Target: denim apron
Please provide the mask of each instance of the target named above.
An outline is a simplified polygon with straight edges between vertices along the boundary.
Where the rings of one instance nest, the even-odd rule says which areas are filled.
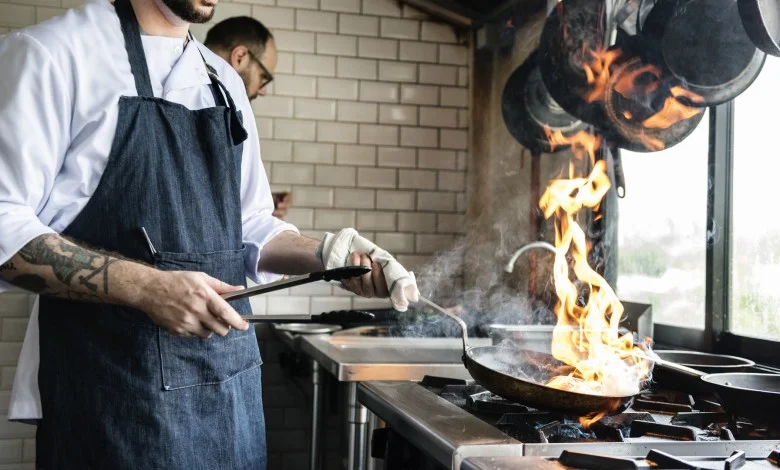
[[[39,379],[43,416],[37,432],[37,467],[48,469],[266,469],[265,423],[262,408],[260,355],[253,328],[243,332],[232,329],[226,337],[177,337],[154,325],[144,313],[130,308],[42,297],[40,309],[40,360]],[[96,247],[146,262],[162,270],[201,271],[233,285],[245,284],[240,195],[242,144],[247,135],[229,93],[212,73],[211,78],[216,107],[194,110],[153,96],[137,20],[128,0],[117,0],[115,6],[120,20],[138,97],[120,97],[118,123],[107,166],[89,203],[63,234]],[[231,303],[240,314],[251,314],[247,299]],[[143,227],[155,249],[154,254],[139,228]]]

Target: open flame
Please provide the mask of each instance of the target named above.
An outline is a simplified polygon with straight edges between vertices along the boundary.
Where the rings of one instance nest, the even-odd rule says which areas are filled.
[[[619,397],[637,394],[642,380],[647,377],[650,369],[648,360],[643,350],[634,343],[632,334],[619,335],[618,328],[624,310],[612,287],[588,264],[587,257],[590,247],[584,231],[576,221],[577,214],[585,207],[596,211],[611,185],[604,160],[596,161],[595,154],[601,143],[600,137],[582,132],[568,139],[559,132],[546,130],[552,145],[570,144],[574,155],[581,160],[587,156],[593,164],[593,170],[588,177],[573,177],[574,165],[570,165],[570,178],[551,181],[539,204],[546,218],[555,217],[555,243],[554,284],[559,301],[555,308],[557,324],[553,331],[552,356],[572,367],[571,374],[554,377],[546,386],[582,393]],[[588,287],[588,295],[582,296],[577,284],[571,279],[568,255],[572,258],[572,270],[577,282]],[[611,410],[603,410],[600,414],[581,419],[584,425],[590,425]]]

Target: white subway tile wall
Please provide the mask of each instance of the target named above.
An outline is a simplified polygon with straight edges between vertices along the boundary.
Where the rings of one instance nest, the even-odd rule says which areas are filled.
[[[447,249],[464,229],[467,154],[468,150],[470,49],[449,25],[433,22],[422,12],[393,0],[232,0],[217,7],[214,19],[206,25],[193,25],[192,31],[201,41],[212,24],[230,16],[247,15],[264,22],[274,33],[280,53],[276,78],[267,95],[252,102],[262,143],[263,160],[274,191],[292,191],[292,206],[285,219],[297,225],[304,235],[319,237],[325,232],[351,226],[393,253],[412,270],[425,264],[432,253]],[[321,284],[291,289],[251,300],[255,313],[294,313],[388,306],[386,299],[360,299],[334,286]],[[0,294],[0,408],[7,410],[9,395],[33,297],[16,289]],[[84,0],[0,0],[0,35],[45,20],[82,4]],[[0,420],[0,468],[34,469],[34,427]]]

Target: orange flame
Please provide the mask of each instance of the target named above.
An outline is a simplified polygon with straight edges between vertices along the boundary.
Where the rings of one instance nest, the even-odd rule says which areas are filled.
[[[610,187],[605,161],[596,161],[590,176],[552,180],[538,203],[547,219],[555,215],[555,246],[554,281],[558,302],[555,308],[557,323],[553,333],[552,353],[555,358],[571,366],[573,370],[569,375],[554,377],[546,386],[583,393],[619,397],[638,394],[641,380],[649,374],[649,362],[641,349],[634,345],[632,334],[620,335],[618,330],[623,311],[623,307],[612,288],[588,263],[587,256],[590,247],[584,231],[574,219],[582,208],[598,209],[600,203]],[[568,140],[558,132],[548,132],[552,142],[571,144],[574,155],[586,153],[595,161],[595,152],[599,147],[601,139],[592,135],[578,135]],[[580,291],[570,277],[570,269],[567,254],[572,256],[574,276],[590,288],[587,302],[582,306]],[[590,424],[612,410],[599,410],[600,414],[581,419],[584,425]]]
[[[591,103],[599,101],[604,101],[608,89],[611,76],[610,68],[614,63],[622,54],[620,50],[615,49],[613,50],[603,50],[589,51],[593,59],[592,63],[583,65],[587,82],[590,88],[585,97],[586,102]]]

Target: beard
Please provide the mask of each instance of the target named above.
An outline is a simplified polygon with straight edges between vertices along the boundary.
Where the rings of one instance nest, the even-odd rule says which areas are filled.
[[[208,22],[213,16],[216,9],[212,7],[211,12],[207,14],[201,13],[196,7],[197,0],[161,0],[176,16],[189,23],[194,23],[198,24]]]

